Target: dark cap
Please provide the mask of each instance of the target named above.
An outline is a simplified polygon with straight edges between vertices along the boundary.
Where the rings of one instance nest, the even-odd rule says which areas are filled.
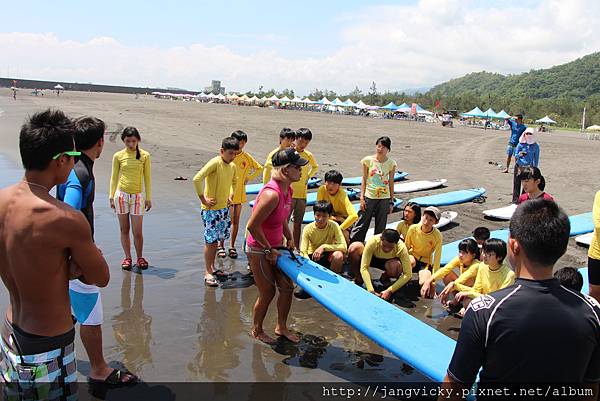
[[[286,148],[275,153],[272,157],[272,163],[274,167],[283,166],[287,164],[292,164],[296,165],[301,166],[308,164],[308,160],[302,158],[298,152],[293,148]]]

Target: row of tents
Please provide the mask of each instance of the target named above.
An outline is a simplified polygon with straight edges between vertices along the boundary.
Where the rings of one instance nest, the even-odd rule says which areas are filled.
[[[512,117],[504,110],[499,111],[501,112],[496,113],[492,108],[488,108],[485,112],[478,107],[476,107],[471,110],[467,112],[461,114],[462,117],[479,118],[490,119],[506,119]],[[556,122],[547,115],[546,116],[535,121],[536,123],[555,124]]]
[[[264,96],[260,98],[256,96],[250,97],[246,95],[239,96],[235,94],[228,95],[208,93],[210,94],[201,93],[197,95],[185,94],[178,94],[163,92],[152,92],[153,96],[164,98],[187,99],[197,99],[227,101],[234,103],[262,104],[264,103],[291,104],[309,106],[331,106],[345,108],[352,108],[368,110],[381,110],[393,112],[400,112],[427,115],[432,115],[433,113],[423,108],[417,104],[413,106],[405,103],[398,106],[393,101],[382,107],[369,105],[362,101],[354,102],[350,97],[344,101],[337,97],[332,102],[326,97],[315,101],[307,97],[303,98],[295,97],[291,99],[286,96],[280,98],[275,95],[268,97]]]

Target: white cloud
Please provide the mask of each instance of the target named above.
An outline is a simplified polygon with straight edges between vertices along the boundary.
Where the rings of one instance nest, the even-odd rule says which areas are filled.
[[[594,0],[548,1],[532,6],[520,6],[481,8],[470,2],[458,1],[421,0],[417,5],[368,7],[355,13],[341,16],[336,22],[341,25],[342,46],[325,57],[305,58],[289,58],[267,49],[248,55],[238,54],[224,46],[207,46],[200,44],[164,49],[150,46],[129,47],[110,37],[99,37],[86,42],[60,39],[53,34],[0,33],[0,72],[8,66],[18,66],[21,78],[167,87],[201,88],[212,79],[221,79],[228,89],[247,90],[263,85],[267,88],[292,88],[302,94],[314,88],[327,88],[342,92],[352,90],[356,84],[366,92],[371,82],[376,81],[380,89],[398,89],[433,85],[470,72],[484,70],[505,73],[516,73],[563,63],[600,49],[600,36],[594,33],[595,19],[600,13],[600,2]],[[306,36],[311,41],[327,40],[315,34]]]

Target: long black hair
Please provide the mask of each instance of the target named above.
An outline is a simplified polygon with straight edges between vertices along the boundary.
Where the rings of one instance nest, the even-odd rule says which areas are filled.
[[[140,135],[138,131],[135,127],[129,126],[124,129],[121,135],[121,138],[123,142],[126,137],[132,137],[132,136],[138,139],[138,141],[142,141]],[[136,159],[140,160],[141,154],[140,156],[139,146],[139,142],[136,146]]]

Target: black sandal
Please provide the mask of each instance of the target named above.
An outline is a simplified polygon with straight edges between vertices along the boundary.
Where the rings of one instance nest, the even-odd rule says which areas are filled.
[[[236,259],[238,258],[238,254],[236,249],[234,248],[229,248],[228,252],[228,256],[232,259]]]
[[[120,387],[127,386],[135,384],[139,382],[139,378],[135,375],[125,369],[121,370],[117,369],[113,369],[113,371],[103,380],[88,378],[89,384],[99,385],[97,384],[105,385],[113,387]],[[128,380],[123,380],[128,377]]]

